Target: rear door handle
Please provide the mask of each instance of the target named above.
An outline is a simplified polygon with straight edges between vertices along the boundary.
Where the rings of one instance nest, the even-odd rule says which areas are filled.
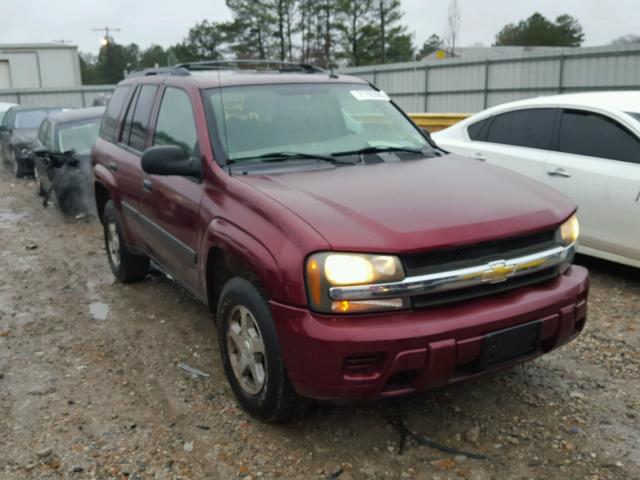
[[[568,178],[572,177],[571,176],[571,174],[566,170],[563,168],[559,167],[552,170],[547,170],[547,175]]]
[[[148,179],[144,179],[143,182],[143,190],[146,192],[152,192],[153,188],[153,183],[152,181]]]
[[[117,164],[113,163],[115,162],[110,162],[108,166],[108,169],[113,172],[117,172],[118,169]]]
[[[482,152],[477,152],[473,154],[472,157],[473,158],[480,161],[486,161],[486,157],[484,156]]]

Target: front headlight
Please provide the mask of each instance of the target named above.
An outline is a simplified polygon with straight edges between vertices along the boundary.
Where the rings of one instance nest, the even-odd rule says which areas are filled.
[[[396,310],[407,307],[405,299],[394,299],[382,301],[334,301],[329,296],[329,288],[340,286],[349,286],[384,283],[402,280],[405,276],[401,261],[396,256],[323,252],[310,256],[306,263],[306,270],[307,290],[311,305],[314,310],[327,313],[358,313],[387,310]]]
[[[560,236],[562,242],[564,246],[569,246],[577,242],[579,235],[580,231],[578,219],[576,213],[572,217],[563,224],[561,226],[559,230]]]

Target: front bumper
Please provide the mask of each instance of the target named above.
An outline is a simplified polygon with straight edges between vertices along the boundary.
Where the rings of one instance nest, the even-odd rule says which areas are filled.
[[[343,317],[316,314],[306,309],[270,302],[286,367],[293,386],[300,395],[327,400],[365,400],[409,394],[465,380],[484,373],[501,369],[536,357],[568,342],[577,336],[582,329],[586,319],[589,284],[588,272],[583,267],[573,266],[564,274],[543,283],[508,292],[459,303],[419,310]],[[539,347],[535,351],[486,368],[480,368],[485,335],[534,321],[540,321]]]

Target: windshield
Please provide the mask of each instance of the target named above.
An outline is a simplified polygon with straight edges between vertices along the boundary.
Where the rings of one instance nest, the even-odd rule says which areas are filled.
[[[63,152],[73,150],[80,154],[89,154],[93,144],[98,135],[101,121],[101,117],[90,121],[77,124],[61,125],[58,134],[58,151]]]
[[[17,111],[15,117],[15,129],[37,129],[48,114],[61,111],[63,109],[45,109],[41,110],[27,110]]]
[[[229,159],[241,161],[276,152],[295,152],[309,154],[327,155],[356,151],[373,147],[388,148],[405,148],[422,150],[430,146],[423,136],[390,101],[387,95],[363,84],[285,84],[240,86],[209,90],[204,93],[214,114],[220,141]]]

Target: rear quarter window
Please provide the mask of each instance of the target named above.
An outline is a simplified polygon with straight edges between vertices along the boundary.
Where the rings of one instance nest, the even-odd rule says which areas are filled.
[[[119,119],[129,92],[132,87],[128,86],[123,86],[117,87],[113,95],[110,100],[103,119],[100,131],[100,136],[112,142],[116,140]]]
[[[486,142],[517,146],[540,149],[549,149],[552,141],[556,109],[548,108],[530,108],[532,109],[519,110],[496,115],[488,129]]]
[[[474,141],[481,141],[486,140],[486,135],[487,127],[493,117],[488,118],[484,119],[472,124],[467,127],[467,131],[470,139]]]

